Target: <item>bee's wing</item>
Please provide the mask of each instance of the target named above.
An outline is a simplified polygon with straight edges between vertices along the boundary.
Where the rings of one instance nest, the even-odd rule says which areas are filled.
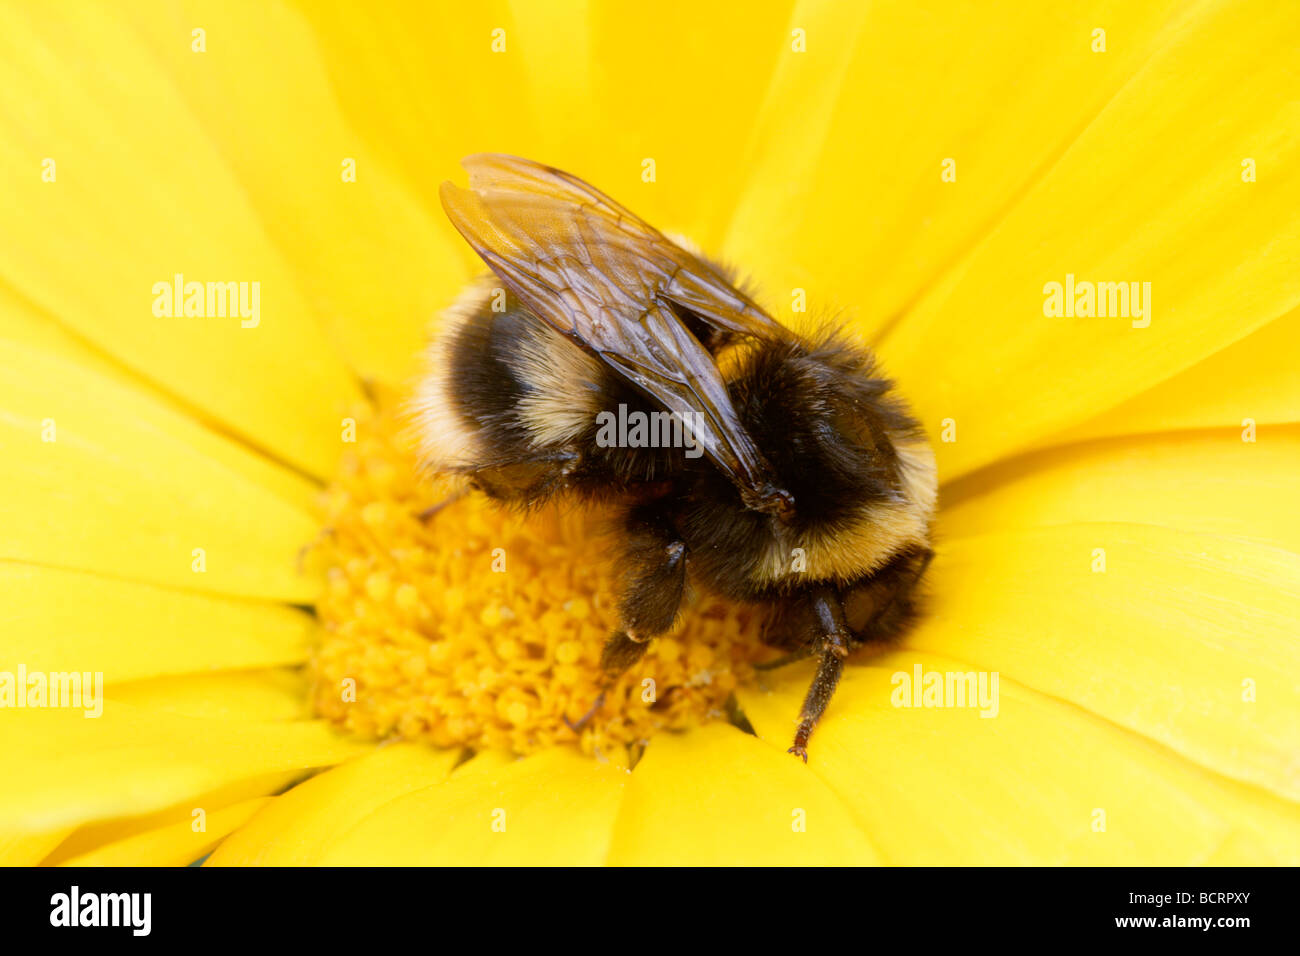
[[[672,310],[677,305],[725,331],[771,339],[786,336],[786,331],[703,260],[684,249],[586,183],[551,167],[504,155],[479,154],[463,161],[471,179],[468,191],[444,182],[441,200],[452,223],[528,310],[566,335],[670,410],[696,419],[695,438],[752,503],[771,496],[766,464],[740,422],[712,357]]]

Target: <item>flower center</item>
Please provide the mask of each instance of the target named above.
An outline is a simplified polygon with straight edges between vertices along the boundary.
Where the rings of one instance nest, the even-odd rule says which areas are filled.
[[[352,733],[373,738],[400,737],[475,749],[503,749],[522,754],[576,739],[587,752],[610,752],[620,745],[635,746],[659,730],[684,728],[711,719],[727,719],[727,701],[738,682],[752,678],[752,662],[770,654],[758,641],[759,613],[703,594],[684,610],[680,631],[654,641],[644,658],[605,693],[604,703],[577,735],[564,720],[577,721],[596,701],[603,687],[599,662],[602,646],[617,624],[617,592],[608,557],[597,541],[602,516],[569,506],[552,506],[527,515],[506,511],[477,493],[453,500],[431,514],[425,513],[449,498],[447,485],[418,473],[411,439],[392,399],[357,417],[356,444],[348,444],[337,478],[325,494],[326,529],[318,546],[328,568],[328,584],[317,610],[323,626],[311,663],[314,706],[319,714]]]

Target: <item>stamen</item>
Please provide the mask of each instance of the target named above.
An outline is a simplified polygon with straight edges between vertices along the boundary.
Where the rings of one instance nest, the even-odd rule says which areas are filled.
[[[316,712],[354,734],[377,739],[395,736],[449,746],[529,752],[576,739],[563,717],[577,720],[601,693],[600,651],[617,624],[617,593],[604,530],[609,518],[566,504],[526,515],[501,509],[476,492],[435,508],[454,492],[449,483],[418,474],[411,439],[390,398],[379,410],[357,413],[356,443],[347,447],[337,479],[324,495],[326,530],[316,547],[327,568],[328,590],[318,606],[322,634],[310,664]],[[604,704],[577,737],[585,751],[607,753],[644,741],[657,732],[727,718],[727,699],[739,682],[753,678],[753,662],[771,655],[758,641],[758,612],[705,595],[685,607],[679,632],[656,640],[643,659],[606,692]]]

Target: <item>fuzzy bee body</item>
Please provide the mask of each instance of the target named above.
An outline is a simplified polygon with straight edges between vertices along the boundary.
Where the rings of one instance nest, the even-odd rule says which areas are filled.
[[[603,446],[596,440],[599,412],[621,405],[648,414],[658,410],[655,404],[553,329],[520,307],[492,312],[490,285],[479,283],[446,313],[441,330],[429,349],[428,374],[422,382],[417,405],[423,462],[433,471],[466,475],[485,493],[508,504],[531,507],[563,492],[589,499],[606,499],[636,492],[640,486],[675,478],[678,463],[655,448]]]
[[[581,181],[547,167],[506,156],[470,157],[471,191],[444,185],[443,200],[451,219],[496,274],[452,307],[432,344],[417,406],[424,462],[435,471],[460,475],[504,505],[531,506],[558,496],[615,504],[623,519],[621,629],[610,638],[601,661],[611,680],[638,659],[651,639],[669,630],[677,619],[688,580],[717,594],[769,608],[765,641],[791,651],[806,650],[820,657],[791,751],[806,759],[807,740],[830,698],[850,649],[898,634],[914,613],[916,588],[929,560],[930,525],[936,499],[934,458],[921,430],[873,368],[869,352],[834,330],[799,336],[774,322],[719,268],[672,242]],[[683,440],[672,447],[603,440],[612,410],[659,423]],[[675,433],[665,426],[673,415],[689,424]]]

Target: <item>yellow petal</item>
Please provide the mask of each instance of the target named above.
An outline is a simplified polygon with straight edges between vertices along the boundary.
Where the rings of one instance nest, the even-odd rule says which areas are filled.
[[[1257,426],[1300,422],[1300,375],[1296,374],[1295,356],[1300,353],[1300,309],[1295,309],[1183,372],[1075,428],[1049,440],[1058,444],[1103,436],[1202,428],[1244,430],[1250,422]],[[1272,429],[1260,428],[1263,441]]]
[[[94,379],[108,379],[122,387],[117,394],[124,396],[140,416],[164,421],[169,429],[183,435],[191,446],[274,493],[296,508],[310,509],[319,487],[301,475],[198,423],[194,412],[169,395],[39,311],[8,298],[0,285],[0,340],[16,349],[27,349],[38,355],[49,355],[66,363],[70,375],[90,373]]]
[[[405,794],[444,781],[459,755],[456,750],[438,750],[406,742],[382,747],[314,777],[276,798],[229,838],[212,855],[205,865],[224,866],[256,865],[275,866],[299,866],[316,864],[325,846],[379,807]]]
[[[188,589],[307,602],[318,592],[319,581],[296,570],[300,552],[319,532],[311,516],[252,478],[236,459],[248,465],[253,455],[230,440],[195,435],[203,429],[125,386],[54,356],[0,339],[0,365],[8,370],[0,386],[0,438],[8,455],[3,494],[0,498],[0,557],[103,573]]]
[[[68,18],[54,5],[0,10],[0,116],[6,116],[0,141],[0,176],[9,184],[0,217],[0,279],[82,336],[253,444],[312,473],[327,474],[338,456],[338,418],[362,395],[322,331],[289,264],[279,255],[212,137],[178,94],[143,41],[107,8],[87,8]],[[178,275],[186,282],[246,282],[247,315],[156,317],[158,288]],[[175,42],[189,45],[188,30],[177,29]],[[54,181],[44,181],[48,160],[54,161]],[[258,283],[258,308],[252,309],[253,283]]]
[[[682,734],[661,734],[653,739],[633,772],[614,829],[608,860],[612,865],[761,865],[865,865],[879,860],[847,806],[796,758],[779,752],[735,728],[719,722]]]
[[[184,866],[202,857],[230,833],[241,826],[272,798],[263,797],[242,802],[206,815],[203,829],[196,831],[194,821],[187,820],[128,838],[66,861],[63,866]]]
[[[165,830],[182,823],[191,828],[205,826],[212,814],[233,806],[280,792],[301,778],[302,772],[272,774],[238,781],[190,797],[177,803],[149,813],[94,821],[77,828],[40,862],[46,866],[58,865],[144,834]],[[195,856],[184,861],[191,862]]]
[[[974,707],[929,708],[896,706],[903,675],[911,679],[917,666],[927,672],[965,672],[969,667],[946,658],[913,652],[887,653],[869,667],[851,666],[810,746],[809,768],[848,802],[888,863],[910,865],[1184,865],[1205,862],[1230,838],[1255,849],[1251,862],[1271,862],[1270,846],[1293,857],[1300,852],[1300,813],[1291,805],[1257,792],[1244,796],[1125,731],[1001,678],[994,713],[987,719]],[[771,690],[745,688],[739,695],[745,713],[775,753],[785,750],[811,671],[794,666],[770,678]]]
[[[879,330],[893,320],[977,241],[1059,156],[1161,43],[1161,31],[1179,0],[1140,2],[1077,0],[1068,4],[1030,4],[1012,1],[962,4],[931,0],[840,3],[806,0],[796,5],[781,45],[770,89],[739,169],[745,188],[724,249],[762,285],[778,314],[793,319],[791,289],[804,289],[810,314],[847,309],[864,329]],[[1107,29],[1107,52],[1092,53],[1094,28]],[[804,30],[807,52],[794,52],[791,30]],[[944,181],[944,162],[951,160],[956,181]],[[909,382],[918,391],[931,381],[926,377]]]
[[[1076,424],[1174,375],[1296,307],[1300,299],[1300,178],[1287,173],[1300,159],[1300,77],[1293,68],[1300,20],[1277,4],[1242,2],[1199,6],[994,230],[905,316],[879,346],[886,368],[902,382],[923,424],[936,432],[945,418],[955,422],[955,440],[936,444],[941,474],[949,479]],[[1150,317],[1083,318],[1046,316],[1048,283],[1066,284],[1071,275],[1081,282],[1150,282]],[[1242,182],[1242,158],[1255,161],[1259,182]]]
[[[11,668],[21,661],[31,671],[102,671],[106,682],[113,683],[195,671],[230,670],[302,663],[306,658],[315,625],[309,614],[282,605],[209,596],[130,582],[88,573],[0,560],[0,667]]]
[[[985,469],[947,488],[938,530],[941,537],[958,537],[1015,528],[1094,521],[1148,523],[1188,531],[1248,537],[1300,552],[1300,515],[1294,505],[1300,468],[1300,426],[1277,426],[1252,443],[1242,442],[1239,428],[1227,427],[1215,432],[1184,432],[1070,445],[1024,456]]]
[[[396,5],[334,5],[302,0],[294,5],[308,23],[316,39],[343,116],[384,161],[403,174],[458,250],[463,266],[481,270],[481,262],[442,220],[437,193],[439,184],[457,173],[460,158],[474,152],[501,151],[532,155],[539,146],[534,117],[518,105],[526,86],[519,49],[526,40],[514,34],[513,21],[506,4],[495,0],[469,5],[444,0]],[[494,30],[504,30],[505,52],[493,53]],[[501,121],[507,109],[510,122]]]
[[[0,281],[0,338],[18,342],[43,352],[50,352],[141,392],[158,403],[169,405],[174,410],[184,411],[184,406],[171,396],[115,359],[111,355],[63,325],[54,317]],[[267,473],[278,472],[296,482],[285,482],[285,490],[301,489],[309,484],[287,469],[277,469],[264,459],[258,459],[264,462]]]
[[[611,832],[628,774],[569,748],[554,748],[505,765],[454,775],[447,782],[403,795],[379,808],[330,845],[319,861],[324,865],[592,865],[601,863],[608,852]]]
[[[471,776],[482,774],[495,774],[504,768],[517,761],[517,757],[507,751],[497,750],[479,751],[465,761],[454,768],[450,775],[459,780]]]
[[[1294,676],[1300,669],[1300,556],[1244,540],[1181,532],[1150,526],[1099,523],[1000,533],[946,541],[942,546],[930,578],[931,606],[908,640],[910,646],[992,671],[1042,693],[1069,702],[1160,743],[1205,768],[1295,801],[1300,795],[1300,689]]]
[[[118,701],[142,708],[194,717],[247,721],[274,721],[307,720],[312,716],[306,679],[299,670],[267,669],[254,671],[170,676],[117,685],[106,690],[107,707]]]
[[[1228,866],[1275,865],[1275,855],[1270,853],[1269,848],[1243,834],[1233,833],[1208,857],[1201,864],[1205,866]]]
[[[202,719],[158,712],[111,700],[97,719],[87,719],[80,709],[17,709],[0,711],[0,776],[8,782],[0,793],[0,830],[38,831],[105,818],[147,813],[232,782],[282,772],[328,766],[366,749],[366,744],[345,739],[322,722],[269,722]]]
[[[71,828],[59,828],[54,830],[33,833],[23,832],[0,834],[0,867],[28,867],[37,865],[71,832]]]
[[[364,376],[399,382],[409,373],[429,317],[453,298],[467,277],[451,238],[416,197],[342,120],[313,36],[299,15],[282,5],[186,3],[175,16],[161,17],[149,7],[124,9],[147,39],[151,49],[234,171],[271,238],[294,270],[296,280],[345,359]],[[202,24],[206,32],[206,53],[193,53],[188,29],[178,31],[177,23]]]
[[[744,138],[763,97],[770,71],[789,44],[789,0],[769,0],[748,4],[742,18],[727,8],[676,0],[647,7],[599,0],[591,3],[421,3],[402,8],[334,8],[314,2],[298,5],[318,36],[347,119],[403,170],[441,222],[436,190],[442,180],[459,175],[458,160],[470,153],[491,150],[524,155],[563,167],[587,179],[659,227],[683,231],[712,247],[720,237],[738,193]],[[472,96],[441,96],[431,91],[456,89],[472,84]]]
[[[595,81],[569,100],[558,96],[537,108],[544,130],[557,132],[556,161],[568,165],[661,229],[684,233],[714,255],[720,253],[723,236],[735,209],[746,168],[743,147],[765,97],[773,69],[791,56],[790,0],[760,0],[746,4],[742,16],[731,5],[672,0],[651,5],[598,0],[592,4],[589,29]],[[586,130],[571,130],[572,116],[589,117]],[[547,42],[561,52],[567,39],[561,32]],[[647,182],[647,159],[653,162],[653,181]],[[771,233],[771,219],[763,230]]]

